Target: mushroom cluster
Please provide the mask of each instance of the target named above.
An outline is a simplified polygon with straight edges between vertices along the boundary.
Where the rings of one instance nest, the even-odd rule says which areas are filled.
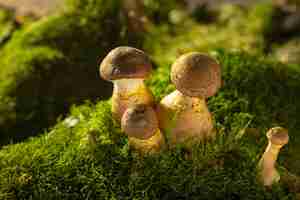
[[[144,80],[149,77],[152,67],[149,57],[142,51],[136,48],[123,46],[113,49],[103,60],[100,66],[100,74],[103,79],[113,82],[114,86],[112,100],[112,113],[115,120],[121,123],[122,129],[128,137],[130,146],[135,149],[144,154],[149,153],[159,152],[167,143],[169,147],[173,147],[177,144],[183,144],[188,147],[195,143],[211,138],[215,135],[213,126],[212,117],[206,105],[205,99],[215,94],[220,87],[221,83],[221,76],[220,67],[216,60],[206,55],[195,52],[186,54],[178,58],[172,66],[171,75],[171,79],[176,88],[176,90],[161,100],[156,109],[154,109],[154,99],[152,93],[144,84]]]
[[[212,116],[206,104],[206,99],[216,94],[221,86],[221,68],[216,60],[207,55],[196,52],[187,53],[179,57],[173,64],[171,68],[171,81],[175,86],[176,90],[163,98],[159,103],[155,104],[153,96],[151,92],[144,83],[144,80],[149,77],[152,69],[151,61],[147,55],[142,51],[138,49],[124,46],[113,49],[104,59],[100,66],[100,74],[103,79],[113,82],[114,86],[112,100],[112,112],[113,118],[121,124],[122,131],[128,136],[128,142],[130,147],[143,155],[148,154],[152,154],[160,152],[166,145],[170,148],[175,147],[178,143],[187,150],[187,153],[191,153],[193,145],[216,137],[215,133]],[[269,143],[258,164],[258,179],[266,186],[270,186],[274,183],[279,181],[280,176],[275,167],[276,160],[280,150],[289,141],[288,131],[281,127],[274,127],[267,132],[267,136]]]
[[[100,65],[100,76],[104,79],[113,82],[114,85],[112,99],[112,114],[115,120],[121,122],[122,129],[128,136],[130,146],[143,154],[158,152],[164,144],[164,138],[158,128],[158,121],[155,113],[152,107],[154,106],[154,99],[150,90],[145,86],[144,81],[150,75],[152,68],[151,62],[148,56],[141,50],[131,47],[122,46],[114,49],[106,56]]]

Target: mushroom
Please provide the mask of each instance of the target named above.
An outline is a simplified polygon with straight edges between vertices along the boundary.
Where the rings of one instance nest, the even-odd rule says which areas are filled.
[[[197,143],[205,139],[214,138],[215,134],[213,130],[213,125],[212,116],[209,111],[206,104],[205,99],[212,96],[217,92],[221,85],[221,72],[220,67],[216,60],[206,55],[196,52],[185,54],[179,57],[172,66],[171,71],[171,80],[175,86],[176,90],[162,99],[157,110],[159,121],[159,125],[162,131],[166,134],[170,147],[171,147],[178,143],[188,147],[192,144]]]
[[[122,116],[125,110],[132,105],[137,104],[143,104],[152,105],[154,100],[151,91],[145,86],[144,81],[150,74],[152,69],[152,65],[150,60],[148,56],[142,51],[138,49],[131,47],[122,46],[114,49],[105,57],[100,65],[100,74],[103,79],[113,82],[114,86],[112,98],[112,113],[114,117],[117,121],[121,121]]]
[[[158,127],[158,120],[155,112],[151,106],[143,104],[137,104],[127,109],[123,115],[121,122],[121,126],[123,131],[128,135],[130,147],[138,151],[142,154],[155,153],[160,151],[165,144],[164,137],[160,131]]]
[[[274,127],[269,130],[266,135],[267,135],[268,141],[268,145],[258,164],[259,176],[259,180],[266,186],[270,186],[274,183],[279,181],[280,179],[280,175],[276,169],[275,166],[276,161],[281,148],[286,144],[287,144],[289,140],[288,131],[287,129],[280,127]]]

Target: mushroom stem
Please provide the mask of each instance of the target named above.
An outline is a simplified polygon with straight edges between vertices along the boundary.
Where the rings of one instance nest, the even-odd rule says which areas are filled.
[[[213,124],[212,117],[208,109],[204,98],[196,97],[189,97],[184,95],[177,90],[176,90],[161,100],[158,109],[158,115],[160,126],[165,133],[166,133],[169,144],[171,147],[178,143],[183,143],[189,146],[193,143],[197,143],[205,139],[212,138],[216,137],[213,131]]]
[[[260,181],[266,186],[270,186],[274,183],[278,182],[280,179],[280,175],[275,167],[276,163],[280,150],[288,141],[288,137],[286,129],[284,129],[279,127],[275,127],[277,128],[270,129],[267,134],[267,136],[269,140],[267,147],[258,164],[259,176]]]
[[[141,104],[152,105],[154,100],[153,101],[153,96],[151,92],[146,86],[144,83],[143,79],[120,79],[122,80],[117,80],[113,81],[114,85],[114,87],[112,99],[112,112],[115,118],[116,119],[120,121],[122,117],[122,116],[126,109],[133,105]]]
[[[270,143],[269,143],[259,163],[259,167],[261,175],[261,180],[265,186],[269,186],[273,184],[274,182],[278,182],[280,180],[280,176],[278,172],[275,167],[276,161],[281,147],[277,146],[278,145],[273,145]]]
[[[113,81],[114,85],[114,90],[120,92],[125,92],[129,91],[136,90],[141,87],[143,87],[144,84],[143,79],[119,79],[121,80],[117,80]]]

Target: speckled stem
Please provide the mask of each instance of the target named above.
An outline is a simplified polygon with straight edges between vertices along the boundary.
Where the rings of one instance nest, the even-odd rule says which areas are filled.
[[[212,117],[207,107],[204,99],[193,97],[189,97],[184,95],[176,90],[164,98],[160,103],[157,110],[159,121],[160,128],[162,129],[167,136],[168,142],[171,147],[179,143],[184,144],[189,147],[191,143],[196,143],[203,140],[214,137]]]
[[[258,166],[260,173],[260,178],[259,178],[264,185],[266,186],[270,186],[274,183],[279,181],[280,180],[280,176],[275,166],[278,155],[282,146],[280,145],[276,145],[269,142],[269,143],[260,161]]]
[[[112,82],[114,83],[114,87],[112,99],[112,112],[113,116],[117,121],[121,121],[122,116],[126,109],[132,105],[137,104],[141,104],[152,105],[154,101],[154,100],[153,96],[151,92],[145,85],[143,81],[143,79],[125,79],[123,80],[119,80]]]

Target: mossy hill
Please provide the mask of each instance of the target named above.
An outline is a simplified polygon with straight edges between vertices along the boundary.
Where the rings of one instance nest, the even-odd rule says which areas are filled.
[[[296,67],[279,64],[260,57],[252,56],[245,53],[227,53],[222,50],[214,52],[222,65],[224,85],[220,92],[208,101],[210,110],[213,112],[218,133],[218,139],[210,144],[195,146],[195,157],[191,160],[186,160],[180,149],[164,152],[158,156],[139,158],[129,150],[126,137],[120,130],[119,125],[114,122],[111,115],[109,102],[102,101],[95,105],[90,103],[80,106],[74,107],[66,120],[60,122],[49,132],[21,143],[4,147],[0,152],[0,197],[15,199],[87,199],[172,199],[176,198],[189,199],[293,199],[295,194],[288,189],[285,183],[276,184],[272,190],[265,190],[256,180],[256,165],[266,145],[265,131],[270,127],[276,125],[281,125],[289,128],[291,140],[288,146],[280,156],[280,166],[286,168],[291,172],[299,175],[299,138],[297,134],[298,115],[296,111],[299,106],[299,96],[294,94],[299,88],[300,69]],[[150,86],[152,90],[160,90],[165,95],[170,82],[154,83],[163,75],[157,71],[153,75],[153,82]],[[95,134],[97,145],[92,145],[88,143],[88,134]],[[168,67],[161,67],[166,75],[169,71]],[[255,129],[257,134],[249,132],[250,128]],[[70,124],[70,120],[75,120],[75,124]]]
[[[116,0],[109,1],[95,0],[86,0],[82,1],[69,1],[63,10],[54,15],[42,19],[27,26],[23,29],[16,32],[11,39],[2,49],[0,55],[0,61],[1,65],[0,74],[0,127],[1,143],[5,143],[8,138],[21,138],[38,132],[56,122],[56,118],[67,110],[72,103],[80,103],[87,99],[94,100],[98,98],[108,98],[111,93],[111,86],[110,84],[100,80],[98,73],[97,60],[102,59],[109,50],[117,45],[127,44],[126,33],[126,20],[120,17],[120,1]]]
[[[165,199],[295,199],[299,189],[291,188],[288,183],[282,181],[269,189],[265,188],[257,182],[256,166],[266,146],[265,132],[271,127],[279,125],[289,128],[290,142],[281,152],[278,164],[282,176],[289,172],[299,176],[300,154],[299,120],[300,96],[298,92],[300,88],[300,65],[283,65],[274,59],[263,54],[263,32],[265,20],[254,20],[256,29],[248,28],[256,31],[237,32],[234,38],[229,34],[226,39],[233,41],[240,39],[241,44],[225,43],[225,31],[213,31],[204,38],[198,34],[190,34],[203,26],[187,16],[190,32],[165,22],[158,25],[145,38],[144,48],[153,59],[157,67],[147,84],[154,93],[158,101],[174,89],[169,78],[170,67],[176,57],[188,51],[204,51],[217,58],[222,67],[223,86],[216,96],[208,99],[209,110],[213,113],[218,136],[215,142],[195,146],[192,159],[186,159],[181,148],[163,152],[159,155],[141,158],[129,149],[127,139],[117,123],[111,118],[110,101],[88,102],[79,106],[74,105],[65,119],[60,118],[55,126],[48,131],[19,143],[5,146],[0,151],[0,199]],[[55,48],[56,40],[50,48],[45,48],[46,61],[58,58],[63,60],[72,54],[63,54]],[[38,31],[33,31],[30,40],[23,40],[27,45],[36,40],[43,44],[43,40],[37,40]],[[89,135],[95,136],[96,144],[89,142]],[[221,36],[222,40],[213,40],[213,34]],[[245,43],[242,38],[249,38],[255,38]],[[271,9],[264,5],[255,9]],[[71,40],[68,36],[58,41]],[[214,30],[214,25],[210,24],[208,29]],[[252,16],[253,11],[242,15]],[[38,60],[42,67],[45,60]],[[99,9],[108,4],[99,4]],[[93,54],[89,54],[87,61],[92,58]],[[26,134],[21,130],[18,134]],[[11,80],[7,87],[14,82]],[[153,9],[150,14],[158,10]],[[52,16],[45,21],[56,17]],[[61,38],[57,34],[55,38]],[[84,44],[82,48],[87,48]]]

